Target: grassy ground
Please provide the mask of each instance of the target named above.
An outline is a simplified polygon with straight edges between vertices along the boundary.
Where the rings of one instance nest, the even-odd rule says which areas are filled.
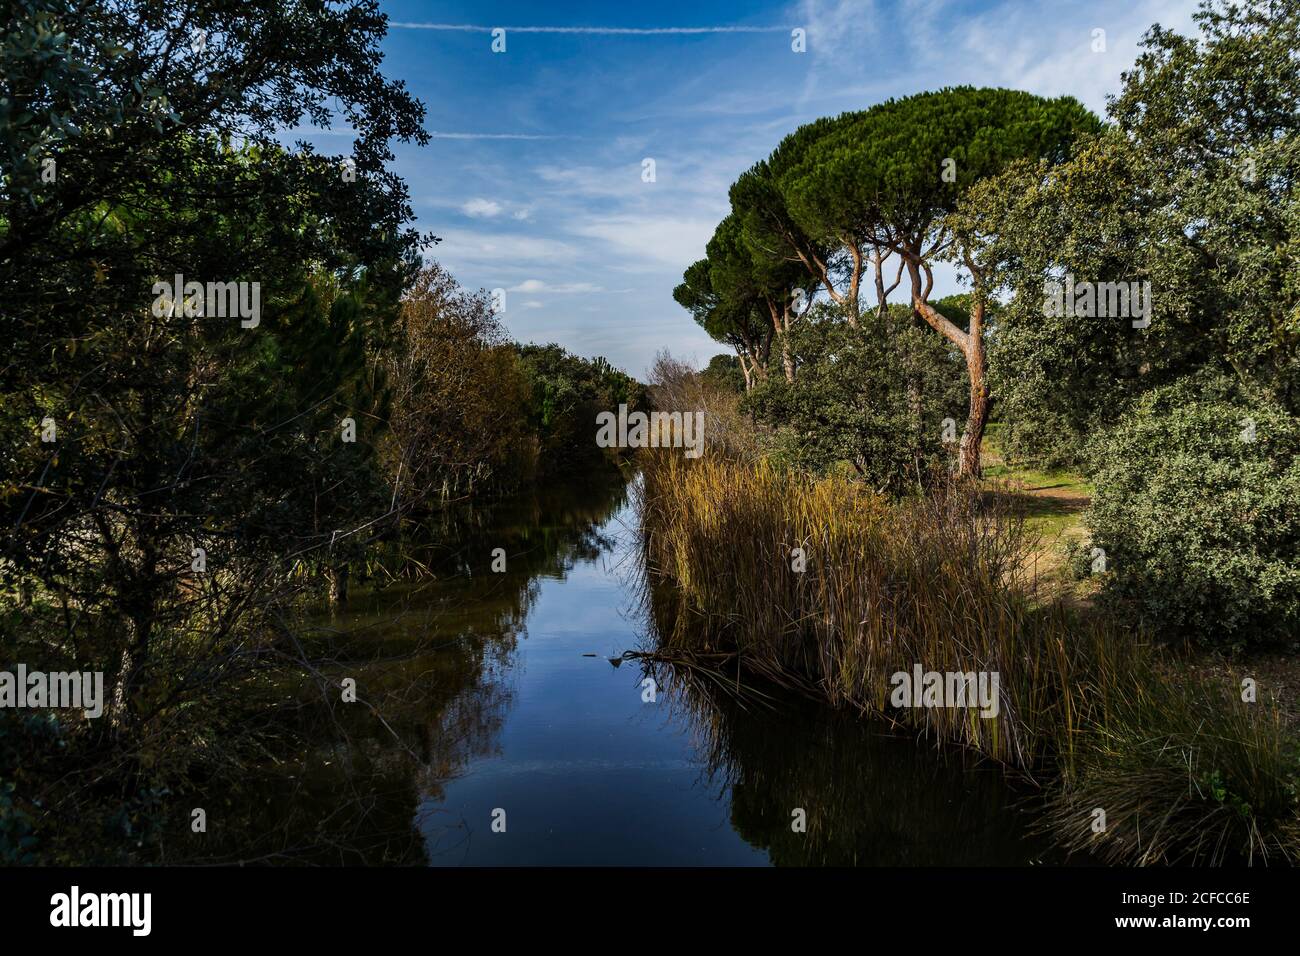
[[[1068,471],[1044,471],[1008,463],[1003,456],[999,442],[1001,426],[993,423],[985,436],[982,453],[983,481],[986,496],[1008,498],[1024,513],[1027,528],[1039,540],[1032,555],[1037,577],[1063,584],[1068,582],[1065,566],[1066,555],[1071,545],[1088,537],[1082,518],[1091,501],[1092,487],[1080,474]],[[1070,588],[1084,598],[1089,588],[1076,586]]]
[[[1072,543],[1087,540],[1088,534],[1082,518],[1090,503],[1093,489],[1081,475],[1068,471],[1043,471],[1007,463],[1000,447],[1001,424],[992,424],[986,434],[982,455],[985,495],[1010,497],[1026,517],[1026,525],[1038,541],[1032,556],[1036,576],[1055,597],[1063,598],[1073,605],[1090,605],[1101,581],[1089,578],[1078,579],[1069,573],[1065,559]],[[1300,732],[1300,658],[1289,648],[1264,648],[1234,655],[1199,647],[1188,647],[1160,664],[1173,677],[1191,674],[1203,679],[1217,679],[1237,686],[1245,676],[1258,680],[1264,695],[1278,706],[1282,718],[1292,732]]]

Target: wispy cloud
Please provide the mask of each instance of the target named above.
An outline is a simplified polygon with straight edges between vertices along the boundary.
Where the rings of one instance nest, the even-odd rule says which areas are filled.
[[[858,60],[863,50],[876,40],[879,16],[873,0],[804,0],[799,9],[807,30],[809,48],[815,60],[847,61]]]
[[[979,18],[961,16],[961,3],[954,0],[926,0],[909,41],[912,59],[923,75],[935,71],[944,82],[927,84],[925,88],[961,83],[1018,88],[1046,96],[1071,95],[1099,114],[1105,111],[1107,95],[1119,91],[1122,72],[1131,68],[1137,55],[1141,36],[1156,22],[1185,34],[1192,32],[1194,5],[1186,0],[1147,0],[1103,5],[1075,0],[1062,4],[1052,19],[1045,21],[1036,6],[1005,0]],[[1104,31],[1105,50],[1094,50],[1095,30]]]
[[[569,197],[579,197],[588,199],[603,198],[628,198],[636,189],[644,189],[646,185],[641,178],[641,159],[633,161],[626,160],[610,166],[578,165],[545,165],[536,167],[534,171],[540,181]]]
[[[628,214],[587,220],[575,226],[574,234],[598,240],[608,249],[621,257],[620,271],[635,272],[651,272],[671,270],[671,274],[677,274],[701,255],[718,221],[713,218],[693,218],[676,215],[647,215]]]
[[[489,233],[452,229],[439,230],[441,243],[431,246],[426,250],[431,256],[441,259],[445,257],[478,269],[485,268],[495,274],[507,269],[518,270],[518,263],[541,263],[553,265],[575,262],[579,252],[573,244],[558,239],[518,235],[510,233]]]

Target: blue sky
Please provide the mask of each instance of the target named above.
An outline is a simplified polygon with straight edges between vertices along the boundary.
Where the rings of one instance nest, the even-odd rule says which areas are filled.
[[[426,127],[435,137],[427,147],[398,145],[394,168],[409,184],[419,228],[443,238],[427,255],[444,263],[464,286],[507,289],[504,324],[520,341],[555,341],[584,357],[600,354],[640,378],[660,347],[702,364],[724,348],[710,340],[670,296],[684,268],[697,258],[727,206],[727,189],[735,177],[802,123],[902,95],[958,84],[1016,87],[1045,95],[1072,94],[1099,114],[1136,56],[1139,38],[1155,22],[1190,33],[1193,0],[1123,0],[987,3],[806,0],[792,3],[657,2],[653,3],[385,2],[391,30],[383,44],[385,75],[402,79],[427,107]],[[491,28],[506,28],[506,52],[493,54]],[[792,52],[790,30],[806,30],[807,53]],[[323,152],[346,152],[339,141],[312,137]],[[1092,52],[1094,29],[1106,30],[1106,52]],[[642,182],[642,163],[654,159],[656,182]],[[691,29],[715,32],[618,32]]]

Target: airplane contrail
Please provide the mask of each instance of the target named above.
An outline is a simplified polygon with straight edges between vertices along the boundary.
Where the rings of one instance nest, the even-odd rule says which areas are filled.
[[[430,138],[437,139],[455,139],[472,140],[477,139],[500,140],[544,140],[561,138],[553,135],[504,133],[441,132],[435,131],[429,133]]]
[[[503,29],[508,33],[535,33],[613,35],[664,35],[687,34],[763,33],[785,32],[793,28],[782,26],[727,26],[643,28],[588,26],[511,26],[499,27],[465,24],[403,22],[392,22],[388,25],[395,28],[468,32],[490,32],[495,29]]]

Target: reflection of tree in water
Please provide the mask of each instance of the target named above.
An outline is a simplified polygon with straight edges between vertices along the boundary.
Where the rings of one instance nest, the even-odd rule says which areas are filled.
[[[671,705],[686,713],[709,781],[723,799],[729,795],[732,826],[751,844],[767,850],[777,865],[1017,865],[1044,858],[1046,845],[1025,836],[1030,820],[1013,806],[1014,799],[996,767],[963,767],[961,754],[939,754],[924,741],[891,736],[885,725],[732,672],[717,674],[691,667],[654,664],[651,671]],[[667,614],[668,603],[650,596],[651,616],[658,627],[681,626]],[[796,807],[806,812],[806,833],[791,829]]]
[[[386,576],[427,576],[428,570],[439,576],[477,576],[491,573],[493,548],[505,549],[509,574],[525,571],[528,577],[561,575],[577,561],[594,559],[611,546],[611,540],[598,529],[626,500],[626,485],[620,480],[539,490],[491,503],[471,503],[448,509],[408,529],[400,546],[391,546],[380,559],[394,562],[383,569]]]
[[[534,494],[488,506],[463,507],[425,527],[407,558],[418,561],[424,572],[417,576],[388,553],[370,579],[387,585],[359,591],[344,615],[319,618],[298,629],[297,638],[323,679],[271,684],[235,720],[264,727],[263,750],[232,779],[220,808],[208,807],[209,833],[190,839],[188,824],[174,839],[188,846],[173,853],[191,860],[365,864],[426,862],[423,827],[456,827],[460,820],[418,818],[422,804],[441,800],[444,787],[471,759],[495,753],[499,734],[514,699],[512,671],[517,643],[538,593],[540,576],[561,577],[578,561],[593,560],[613,544],[597,530],[626,499],[622,483]],[[342,703],[338,681],[354,678],[359,703]],[[503,547],[508,555],[506,573],[491,573],[492,548]]]

